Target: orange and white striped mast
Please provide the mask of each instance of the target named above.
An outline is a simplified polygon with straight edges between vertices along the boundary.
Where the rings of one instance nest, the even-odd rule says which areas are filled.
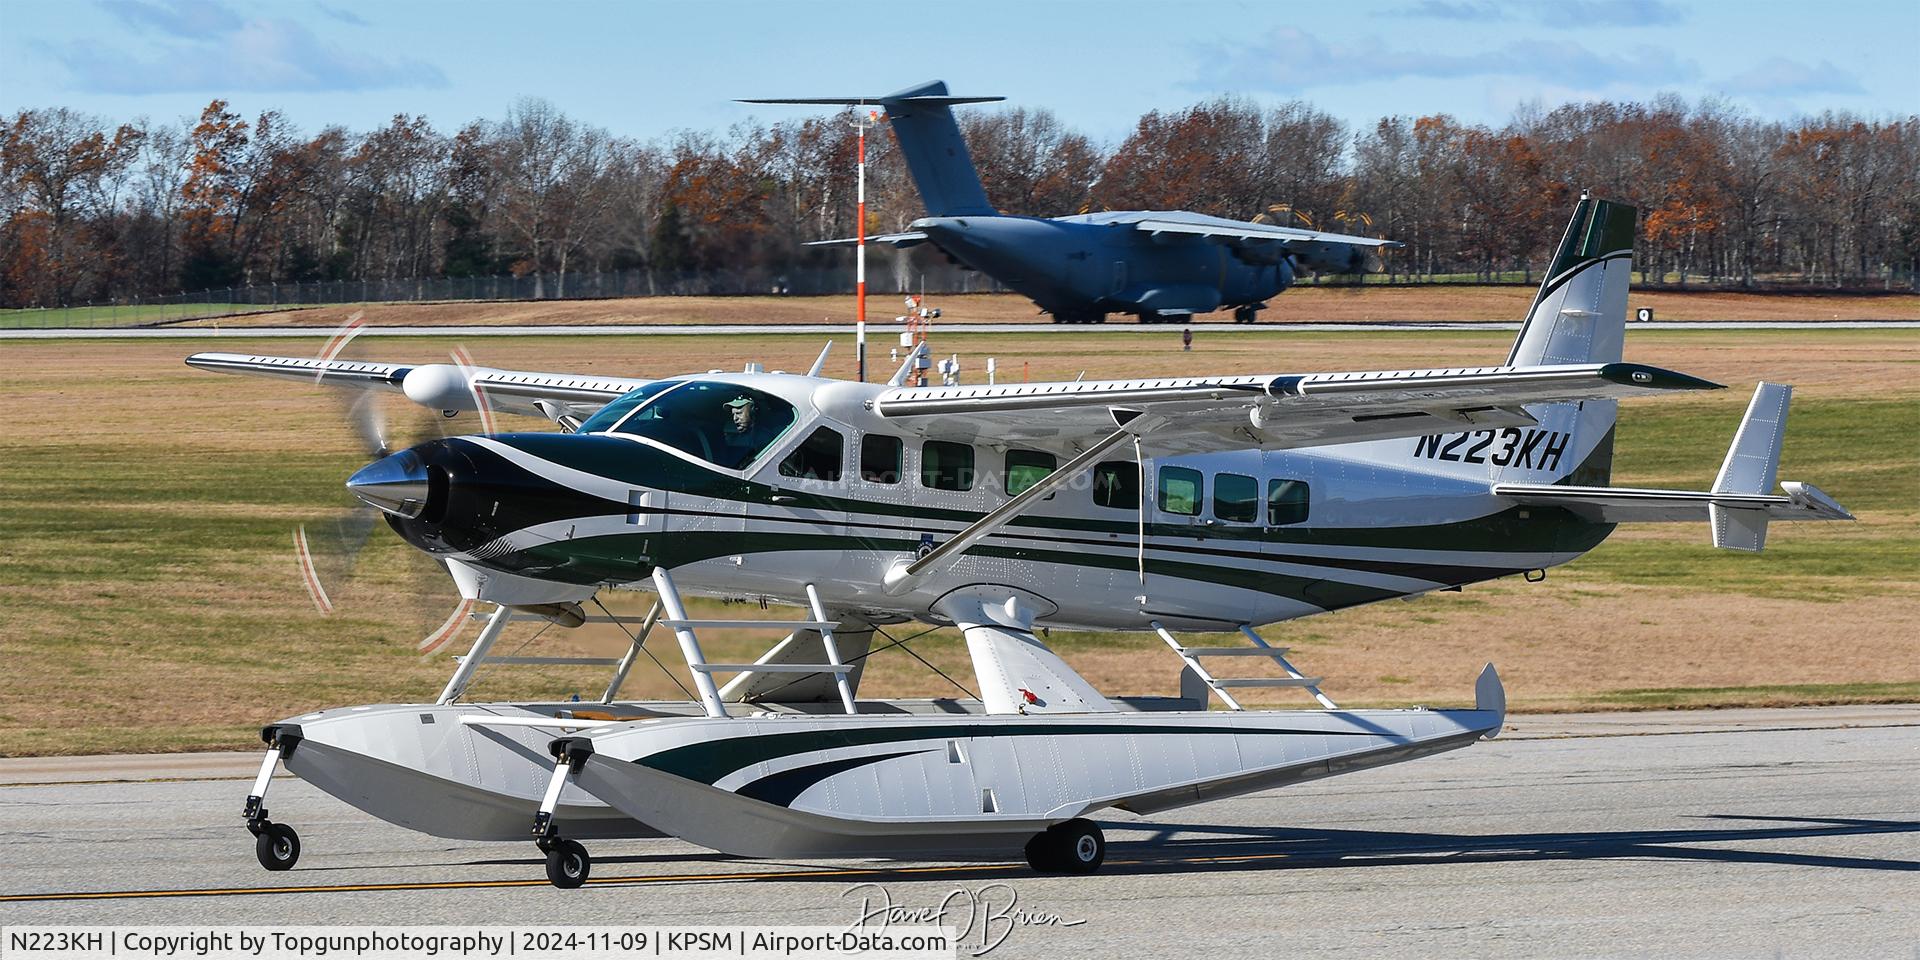
[[[878,121],[878,112],[869,110],[865,115],[856,117],[857,141],[856,304],[856,350],[857,378],[861,383],[866,381],[867,338],[866,333],[866,205],[865,190],[866,134],[869,126]]]

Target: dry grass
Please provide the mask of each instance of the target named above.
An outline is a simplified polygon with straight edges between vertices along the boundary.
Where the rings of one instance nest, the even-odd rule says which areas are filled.
[[[246,746],[258,723],[321,705],[430,698],[450,670],[445,656],[422,660],[411,647],[451,606],[452,594],[429,565],[381,528],[335,597],[341,613],[321,619],[299,585],[288,533],[348,511],[340,479],[363,459],[325,391],[289,383],[208,375],[182,366],[180,357],[199,348],[301,354],[311,343],[213,340],[7,343],[0,443],[0,654],[9,666],[0,688],[0,755]],[[1748,386],[1763,375],[1798,384],[1797,423],[1848,425],[1847,410],[1897,401],[1902,416],[1852,424],[1861,439],[1810,459],[1790,430],[1789,464],[1863,512],[1861,524],[1779,529],[1767,555],[1732,559],[1703,547],[1704,530],[1675,528],[1632,529],[1539,586],[1507,581],[1409,603],[1388,602],[1271,629],[1345,703],[1459,702],[1481,662],[1499,662],[1519,708],[1604,707],[1650,702],[1629,691],[1707,688],[1684,702],[1722,705],[1914,696],[1920,624],[1920,571],[1910,564],[1920,516],[1912,422],[1920,417],[1920,335],[1897,331],[1634,334],[1630,355],[1736,385],[1718,397],[1672,401],[1677,430],[1697,411],[1705,436],[1673,434],[1690,452],[1655,463],[1624,454],[1619,483],[1701,483],[1712,473]],[[1184,355],[1164,329],[1133,336],[941,336],[937,348],[961,352],[973,371],[990,354],[1015,378],[1024,360],[1035,378],[1251,370],[1357,369],[1485,362],[1505,349],[1502,334],[1206,334]],[[668,337],[635,339],[490,339],[470,344],[482,362],[505,367],[658,374],[760,361],[800,369],[818,352],[818,337]],[[1059,637],[1058,644],[1098,685],[1115,692],[1172,693],[1178,666],[1151,636]],[[481,697],[597,695],[603,671],[501,669],[482,679]],[[950,694],[955,688],[895,649],[874,656],[868,690],[898,696]],[[547,631],[530,649],[546,654],[617,652],[626,642],[611,626]],[[913,646],[964,685],[974,682],[957,637],[940,631]],[[363,341],[364,354],[420,362],[445,354],[444,340]],[[742,631],[706,637],[714,659],[749,657],[767,638]],[[678,695],[662,673],[642,664],[630,694]],[[1622,437],[1627,452],[1665,449],[1658,436],[1631,433],[1633,406]],[[501,650],[532,640],[539,628],[515,625]],[[624,594],[611,602],[637,615],[648,598]],[[1653,563],[1676,564],[1677,574],[1649,574]],[[674,667],[672,644],[656,649]]]
[[[852,321],[854,304],[849,296],[742,296],[738,297],[666,297],[556,302],[462,302],[423,304],[370,304],[351,308],[325,307],[193,322],[193,326],[335,326],[351,310],[361,310],[376,325],[544,325],[746,323],[769,325]],[[1534,292],[1530,287],[1383,287],[1298,287],[1275,298],[1263,317],[1268,322],[1351,322],[1516,321],[1524,317]],[[1798,294],[1637,290],[1629,297],[1632,307],[1651,307],[1662,320],[1920,320],[1920,295]],[[1029,300],[1010,293],[934,296],[946,322],[1047,323]],[[896,297],[881,295],[869,298],[869,320],[889,322],[902,307]],[[1220,312],[1199,317],[1201,323],[1229,323],[1230,313]],[[1132,322],[1131,318],[1115,315],[1109,322]]]

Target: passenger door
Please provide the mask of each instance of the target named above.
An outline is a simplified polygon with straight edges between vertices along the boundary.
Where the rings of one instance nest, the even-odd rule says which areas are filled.
[[[814,572],[809,575],[815,580],[828,579],[844,558],[847,514],[842,503],[847,496],[848,430],[824,421],[817,421],[786,448],[778,450],[758,478],[767,489],[766,502],[750,511],[746,539],[779,546],[778,552],[801,552]]]

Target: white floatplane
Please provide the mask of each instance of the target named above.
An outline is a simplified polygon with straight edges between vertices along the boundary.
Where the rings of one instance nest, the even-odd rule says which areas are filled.
[[[263,805],[276,764],[382,819],[440,836],[503,840],[533,834],[556,885],[578,886],[591,866],[580,838],[666,834],[743,856],[1026,857],[1039,870],[1093,871],[1106,843],[1088,816],[1109,807],[1144,814],[1458,748],[1500,731],[1506,698],[1491,665],[1477,678],[1473,709],[1342,710],[1251,627],[1553,567],[1591,550],[1620,522],[1710,520],[1715,546],[1759,551],[1771,520],[1851,519],[1812,485],[1775,482],[1789,387],[1759,384],[1713,488],[1695,492],[1609,486],[1617,400],[1715,387],[1715,383],[1622,359],[1634,210],[1583,197],[1508,358],[1488,367],[916,388],[849,381],[754,370],[641,381],[447,366],[200,353],[193,366],[397,391],[432,409],[494,408],[548,417],[563,430],[438,439],[377,460],[347,481],[404,539],[444,561],[467,598],[497,607],[437,702],[329,709],[275,723],[245,812],[262,864],[284,870],[298,858],[298,836]],[[463,703],[479,665],[529,659],[491,656],[492,643],[516,616],[579,625],[607,588],[643,588],[659,595],[599,703]],[[859,674],[877,628],[908,621],[958,627],[972,659],[979,697],[920,701],[858,700]],[[1181,698],[1106,697],[1043,642],[1046,628],[1153,631],[1183,664]],[[687,702],[620,702],[619,688],[654,628],[673,633],[695,691]],[[789,634],[755,663],[709,663],[698,631],[748,624]],[[801,612],[789,621],[700,621],[685,611],[686,594],[782,604]],[[1316,710],[1244,710],[1236,690],[1296,687],[1319,701]],[[1274,676],[1220,676],[1209,663],[1271,662]],[[1231,646],[1193,646],[1181,633],[1233,635]]]

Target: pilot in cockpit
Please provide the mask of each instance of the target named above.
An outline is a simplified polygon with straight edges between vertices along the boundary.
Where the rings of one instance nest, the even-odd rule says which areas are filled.
[[[723,434],[725,443],[731,447],[741,447],[754,444],[755,424],[755,404],[751,397],[739,396],[724,404],[730,416],[730,421]]]

